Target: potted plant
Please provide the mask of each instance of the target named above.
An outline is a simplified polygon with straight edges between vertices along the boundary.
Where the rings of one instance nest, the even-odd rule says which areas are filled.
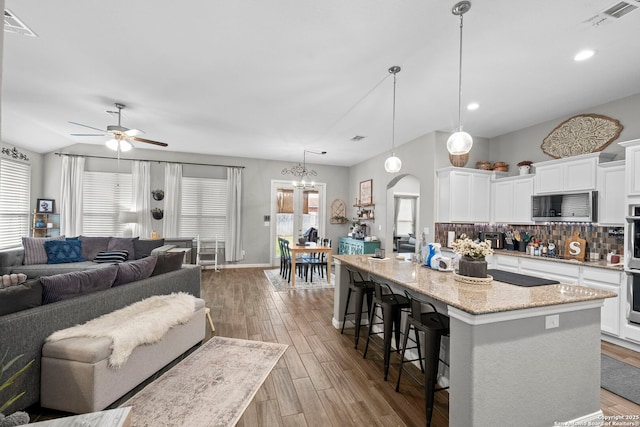
[[[163,218],[163,209],[159,208],[156,207],[156,208],[151,209],[151,212],[154,219],[159,220]]]
[[[516,164],[519,168],[519,174],[521,175],[525,175],[530,173],[530,169],[533,162],[526,160],[528,161],[522,161]]]
[[[493,254],[493,250],[488,242],[475,242],[468,238],[456,240],[453,244],[453,251],[461,256],[459,263],[459,269],[458,274],[463,276],[485,278],[487,277],[487,263],[485,257]]]
[[[0,406],[0,427],[5,426],[14,426],[27,424],[30,420],[28,413],[21,411],[15,412],[7,416],[5,416],[3,412],[26,393],[23,391],[12,396]],[[6,389],[12,385],[18,377],[28,369],[34,362],[33,359],[25,365],[1,384],[0,385],[0,391]],[[5,354],[0,362],[0,378],[15,363],[24,355],[21,354],[15,357],[5,364],[4,361],[7,355],[6,351]]]
[[[349,219],[347,217],[339,215],[336,215],[331,218],[331,222],[334,223],[343,224],[347,223]]]
[[[164,196],[164,190],[160,189],[157,189],[152,191],[152,195],[154,199],[158,201],[163,200]]]

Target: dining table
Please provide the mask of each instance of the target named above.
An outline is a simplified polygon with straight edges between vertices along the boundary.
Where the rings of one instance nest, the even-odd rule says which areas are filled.
[[[307,253],[325,253],[327,257],[327,284],[331,283],[331,274],[330,268],[332,261],[332,247],[323,245],[312,243],[303,245],[295,244],[290,245],[289,247],[291,254],[291,286],[295,288],[296,273],[296,259],[298,254]]]

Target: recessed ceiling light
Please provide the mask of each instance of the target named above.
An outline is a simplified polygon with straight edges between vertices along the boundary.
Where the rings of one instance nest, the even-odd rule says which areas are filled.
[[[479,108],[479,104],[475,102],[474,102],[467,104],[467,109],[471,111],[476,110]]]
[[[581,51],[574,56],[574,60],[577,61],[582,61],[591,58],[595,53],[595,51],[587,49],[588,50],[585,50]]]
[[[360,135],[356,135],[349,139],[352,141],[359,141],[365,138],[365,136]]]

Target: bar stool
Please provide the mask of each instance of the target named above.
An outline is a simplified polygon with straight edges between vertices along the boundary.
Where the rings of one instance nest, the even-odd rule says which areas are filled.
[[[389,368],[391,351],[391,336],[393,332],[395,336],[396,347],[399,351],[400,333],[400,325],[402,309],[410,306],[408,298],[404,295],[393,293],[389,285],[377,282],[373,279],[374,291],[373,305],[370,312],[369,325],[369,329],[363,357],[366,358],[371,335],[382,334],[383,338],[384,370],[384,380],[387,380]],[[372,332],[373,325],[382,323],[383,327],[383,332]],[[381,317],[376,314],[376,308],[379,306],[382,310],[382,315]],[[374,317],[377,317],[383,321],[374,323]]]
[[[359,271],[355,271],[346,266],[346,269],[349,275],[349,288],[343,318],[343,323],[341,331],[341,334],[343,334],[346,322],[347,315],[354,315],[355,331],[355,348],[357,349],[359,340],[363,305],[365,295],[367,300],[367,315],[371,312],[374,288],[373,282],[364,279]],[[352,292],[355,292],[355,308],[353,312],[348,312],[349,304]]]
[[[414,361],[419,359],[405,360],[405,352],[407,343],[407,339],[411,328],[413,328],[417,337],[420,331],[424,333],[424,337],[422,351],[424,355],[425,363],[424,371],[425,376],[423,384],[425,395],[426,425],[430,427],[433,411],[435,392],[448,389],[448,387],[436,389],[437,384],[436,380],[438,368],[440,345],[442,336],[449,336],[450,331],[449,324],[449,317],[443,314],[438,313],[434,305],[427,301],[418,298],[405,291],[406,296],[410,302],[411,309],[407,319],[404,334],[404,343],[401,358],[401,362],[396,387],[396,392],[399,392],[401,379],[404,363]],[[407,373],[420,384],[420,380],[407,370]],[[431,311],[422,312],[423,305],[429,306]]]

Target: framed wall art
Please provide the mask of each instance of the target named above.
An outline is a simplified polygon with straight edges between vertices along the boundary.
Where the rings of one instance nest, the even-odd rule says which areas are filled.
[[[51,199],[37,199],[37,205],[36,209],[37,213],[54,213],[55,211],[55,200]]]
[[[359,193],[359,205],[372,205],[372,179],[360,182]]]

